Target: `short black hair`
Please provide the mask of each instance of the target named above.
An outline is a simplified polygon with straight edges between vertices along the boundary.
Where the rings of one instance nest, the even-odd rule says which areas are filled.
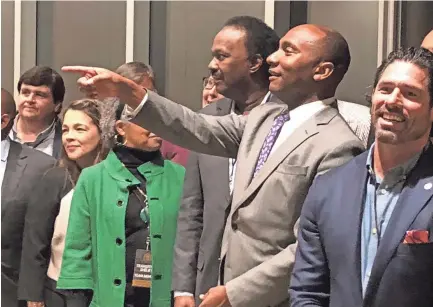
[[[400,48],[396,50],[391,52],[378,68],[376,72],[373,87],[373,92],[387,67],[393,63],[397,61],[406,62],[411,63],[417,66],[422,70],[426,71],[428,79],[428,87],[430,99],[430,106],[433,107],[433,53],[428,50],[424,48],[412,47],[407,48]]]
[[[65,93],[65,87],[63,79],[58,72],[51,68],[46,66],[35,66],[22,74],[18,82],[17,87],[18,91],[20,92],[22,84],[34,86],[46,86],[50,88],[53,96],[54,104],[59,104],[63,102]]]
[[[266,60],[268,56],[275,52],[278,48],[279,44],[279,38],[275,31],[271,28],[263,21],[255,17],[249,16],[237,16],[228,20],[223,27],[232,27],[246,32],[246,47],[249,57],[259,54],[263,59],[263,64],[258,72],[266,76],[267,83],[269,83],[268,77],[269,75],[269,65]]]
[[[326,33],[325,37],[319,41],[318,48],[320,48],[323,53],[323,60],[331,62],[334,64],[334,72],[339,84],[348,70],[351,62],[351,56],[348,44],[345,38],[339,32],[329,28],[323,27],[319,28]]]

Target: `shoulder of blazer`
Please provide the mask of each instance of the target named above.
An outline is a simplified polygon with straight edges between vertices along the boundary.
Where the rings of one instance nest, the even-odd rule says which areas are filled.
[[[54,158],[42,152],[37,150],[13,141],[11,141],[10,153],[9,154],[8,159],[13,156],[18,157],[21,159],[27,158],[35,162],[32,163],[37,163],[39,167],[42,167],[48,165],[53,165],[56,161]]]
[[[168,172],[169,177],[172,173],[173,173],[181,178],[183,184],[183,179],[185,175],[185,167],[177,163],[173,162],[169,160],[164,160],[164,173]]]
[[[340,181],[345,180],[350,177],[360,173],[366,168],[366,162],[368,154],[368,150],[364,152],[353,158],[345,164],[331,169],[325,173],[318,176],[315,180],[326,185],[329,184],[335,184]]]
[[[198,111],[199,113],[209,115],[225,115],[230,114],[230,112],[234,103],[234,101],[228,98],[223,98],[213,103]]]

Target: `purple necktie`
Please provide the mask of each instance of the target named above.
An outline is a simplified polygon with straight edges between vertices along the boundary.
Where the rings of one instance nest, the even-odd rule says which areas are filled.
[[[289,112],[280,114],[276,117],[269,133],[266,138],[261,149],[257,163],[255,169],[253,177],[255,177],[262,167],[268,158],[271,152],[273,146],[285,122],[289,121]]]

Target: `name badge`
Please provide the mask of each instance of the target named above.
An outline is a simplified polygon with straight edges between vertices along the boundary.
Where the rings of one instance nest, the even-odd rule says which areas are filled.
[[[151,252],[150,250],[137,249],[136,252],[134,270],[132,285],[134,287],[150,288],[151,286],[152,269]]]

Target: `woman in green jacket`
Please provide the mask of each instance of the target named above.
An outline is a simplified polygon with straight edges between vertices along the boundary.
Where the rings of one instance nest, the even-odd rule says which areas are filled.
[[[160,151],[161,139],[150,132],[128,121],[123,105],[118,107],[116,118],[117,143],[104,161],[83,171],[79,179],[73,196],[61,271],[56,288],[87,294],[91,297],[90,307],[171,307],[171,271],[178,210],[180,203],[185,172],[183,167],[170,161],[162,159]]]

